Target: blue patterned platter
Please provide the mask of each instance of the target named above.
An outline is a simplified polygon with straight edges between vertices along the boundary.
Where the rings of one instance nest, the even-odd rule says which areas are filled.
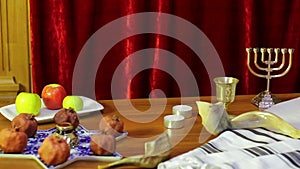
[[[80,124],[75,131],[76,135],[77,134],[80,141],[79,145],[71,150],[70,156],[66,162],[55,166],[49,166],[43,163],[38,154],[38,149],[41,145],[43,141],[46,137],[51,135],[56,131],[54,127],[48,130],[38,130],[35,136],[31,138],[28,139],[27,147],[25,151],[21,154],[3,154],[1,150],[0,153],[0,157],[7,158],[19,158],[36,159],[39,164],[44,168],[50,168],[52,169],[61,168],[70,164],[74,162],[74,161],[83,160],[103,161],[108,162],[115,161],[121,159],[122,157],[119,153],[115,153],[111,156],[99,156],[95,155],[91,152],[90,145],[91,134],[94,134],[100,132],[96,130],[93,130],[89,131],[82,126]],[[116,138],[117,141],[126,137],[129,133],[125,132]]]

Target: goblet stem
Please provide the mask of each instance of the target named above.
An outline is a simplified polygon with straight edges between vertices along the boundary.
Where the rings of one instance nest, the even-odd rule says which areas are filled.
[[[224,103],[224,109],[227,110],[228,108],[229,103]]]

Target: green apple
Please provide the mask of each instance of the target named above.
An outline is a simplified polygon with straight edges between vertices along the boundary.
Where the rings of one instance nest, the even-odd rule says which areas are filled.
[[[35,116],[37,116],[39,114],[41,107],[41,100],[38,94],[25,92],[22,92],[18,94],[15,101],[16,111],[17,109],[18,114],[25,113],[32,114]]]
[[[83,101],[79,96],[69,95],[71,96],[66,96],[63,100],[63,108],[69,109],[67,108],[72,108],[76,111],[82,110],[83,108]]]

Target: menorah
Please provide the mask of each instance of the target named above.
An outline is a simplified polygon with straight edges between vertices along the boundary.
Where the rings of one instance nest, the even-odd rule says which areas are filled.
[[[294,49],[290,48],[289,49],[285,48],[280,49],[278,48],[272,49],[274,48],[246,48],[247,54],[247,65],[250,72],[254,75],[261,78],[266,78],[267,80],[267,89],[257,95],[252,99],[252,103],[257,106],[262,110],[266,109],[279,102],[280,102],[280,100],[270,92],[270,81],[272,78],[276,78],[281,77],[287,74],[289,71],[292,65],[292,56],[294,52]],[[250,64],[252,50],[254,53],[254,62],[253,60],[256,70],[256,71],[253,70]],[[289,58],[288,65],[286,65],[286,54],[289,53]],[[261,62],[259,65],[258,59],[258,55],[260,51],[261,55],[261,57],[260,58]],[[265,55],[267,51],[268,55],[267,59],[265,59]],[[275,75],[274,71],[279,73]],[[274,52],[275,56],[271,57]],[[265,64],[265,67],[260,66]],[[266,74],[262,73],[259,72],[266,72]],[[281,51],[281,57],[279,56]],[[277,63],[278,67],[275,67]]]

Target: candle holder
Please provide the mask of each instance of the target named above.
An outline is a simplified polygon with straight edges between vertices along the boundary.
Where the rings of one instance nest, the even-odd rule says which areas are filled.
[[[54,135],[61,138],[65,139],[67,143],[68,143],[71,148],[75,148],[79,143],[79,139],[75,132],[75,131],[71,123],[67,122],[63,122],[61,123],[56,125],[56,132],[53,133],[53,135]]]
[[[280,49],[278,48],[272,49],[274,48],[246,48],[247,54],[247,65],[250,72],[254,75],[261,78],[266,78],[267,80],[267,89],[257,95],[252,99],[252,103],[258,107],[260,108],[258,109],[264,110],[279,102],[280,102],[280,100],[270,92],[270,81],[272,78],[276,78],[281,77],[287,74],[289,71],[292,65],[292,56],[294,52],[294,49],[290,48],[289,49],[285,48]],[[252,50],[254,53],[253,60],[256,70],[256,71],[253,70],[250,64]],[[267,65],[264,67],[258,64],[258,57],[259,51],[261,55],[260,59],[262,64]],[[286,64],[286,54],[289,53],[289,59],[287,65]],[[265,59],[265,55],[267,51],[268,55],[267,59]],[[262,72],[266,72],[266,74],[255,72],[257,71]],[[275,64],[280,64],[278,67],[275,67]],[[274,52],[275,56],[271,57]],[[281,51],[281,57],[279,56]],[[286,67],[285,70],[282,68]],[[275,73],[279,71],[279,73]]]

